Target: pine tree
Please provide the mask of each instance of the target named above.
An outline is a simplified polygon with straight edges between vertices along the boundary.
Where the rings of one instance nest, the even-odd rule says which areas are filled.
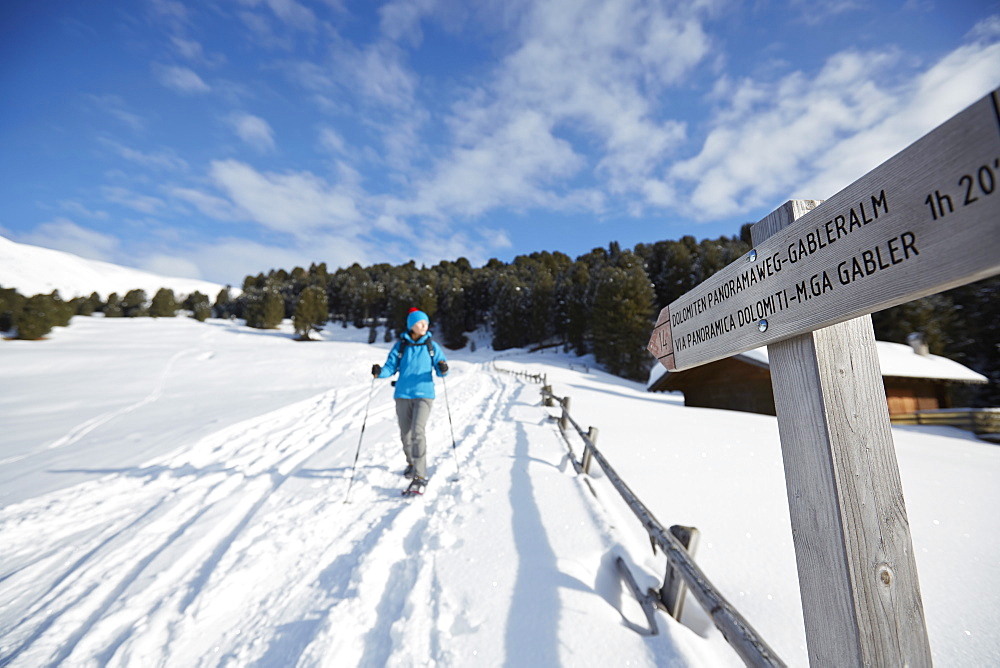
[[[17,318],[22,311],[26,298],[13,288],[0,288],[0,332],[7,332],[12,330],[16,325]]]
[[[71,304],[62,300],[62,299],[57,289],[48,295],[52,303],[52,307],[51,326],[68,327],[75,311]]]
[[[246,310],[246,324],[250,327],[261,329],[275,329],[281,324],[285,313],[284,299],[279,291],[271,288],[262,289],[254,288],[243,294],[247,297]]]
[[[635,380],[645,380],[651,360],[645,349],[652,327],[654,290],[638,258],[627,250],[618,257],[618,266],[608,266],[602,269],[598,279],[592,316],[595,359],[611,373]]]
[[[264,293],[262,289],[255,287],[248,287],[245,280],[243,291],[239,298],[239,310],[241,310],[247,326],[253,328],[263,328],[263,303]]]
[[[17,332],[17,338],[24,340],[39,340],[51,331],[58,317],[57,311],[59,307],[51,295],[38,294],[26,299],[22,308],[16,319]]]
[[[105,316],[109,318],[124,317],[124,313],[122,307],[122,301],[116,292],[112,292],[108,297],[107,301],[102,310]]]
[[[149,315],[154,318],[163,317],[175,317],[178,307],[175,295],[171,288],[160,288],[153,297],[149,310]]]
[[[292,320],[294,328],[299,340],[306,341],[311,340],[310,333],[314,331],[321,331],[328,320],[328,311],[325,292],[320,286],[310,286],[303,290],[296,305]]]
[[[90,316],[95,312],[101,310],[102,304],[99,295],[94,291],[89,297],[85,298],[79,297],[71,300],[70,304],[73,306],[75,315]]]
[[[1000,406],[1000,276],[995,276],[954,289],[944,294],[955,304],[954,323],[951,333],[951,345],[946,353],[954,359],[987,376],[991,381],[985,385],[968,385],[956,388],[956,395],[963,403],[957,404],[978,407]]]
[[[285,303],[285,299],[279,291],[274,289],[270,289],[265,292],[264,302],[265,329],[272,329],[277,328],[285,317],[286,310]]]
[[[497,350],[526,346],[530,341],[530,331],[527,326],[530,321],[532,292],[531,287],[512,270],[508,270],[497,276],[494,292],[491,324],[493,332],[492,345]]]
[[[871,314],[877,340],[905,343],[911,333],[922,333],[931,353],[942,355],[947,354],[951,347],[951,337],[948,333],[953,330],[956,308],[948,293],[938,293]]]
[[[227,286],[219,291],[213,309],[214,318],[227,319],[235,315],[235,305],[231,302],[230,286]]]
[[[464,347],[467,339],[465,335],[465,324],[467,320],[464,280],[462,276],[447,276],[438,282],[438,314],[435,327],[435,332],[440,334],[442,344],[451,349],[459,349]]]
[[[598,273],[585,258],[578,258],[563,277],[558,296],[559,308],[558,316],[560,320],[556,326],[557,331],[563,332],[568,348],[573,349],[577,355],[584,355],[591,351],[592,332],[590,315],[593,309],[593,290],[591,285]]]
[[[145,291],[140,289],[135,289],[128,292],[121,302],[122,316],[131,318],[148,316],[147,299]]]
[[[203,294],[198,291],[196,291],[187,296],[183,303],[183,307],[192,313],[191,317],[203,323],[212,313],[212,309],[210,305],[208,296]]]

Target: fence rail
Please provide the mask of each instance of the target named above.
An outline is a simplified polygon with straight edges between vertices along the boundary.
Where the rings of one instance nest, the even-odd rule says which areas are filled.
[[[530,374],[526,372],[498,367],[495,359],[492,363],[492,367],[495,371],[499,371],[511,375],[536,383],[547,384],[546,375],[542,374]]]
[[[973,408],[926,410],[891,416],[893,424],[914,425],[930,425],[951,426],[963,429],[974,433],[981,438],[1000,443],[1000,409],[994,408],[977,409]]]
[[[579,462],[567,438],[566,442],[577,473],[588,474],[592,461],[597,461],[611,483],[644,527],[654,547],[659,546],[669,562],[663,586],[656,597],[656,603],[677,619],[683,602],[684,589],[678,579],[686,586],[722,634],[746,665],[777,667],[786,665],[749,623],[712,584],[695,562],[687,548],[696,540],[697,529],[675,526],[667,530],[654,516],[622,479],[596,446],[597,428],[591,427],[585,432],[569,413],[570,398],[555,396],[544,375],[528,374],[498,367],[494,364],[494,369],[542,384],[542,403],[546,406],[560,405],[561,411],[558,422],[564,436],[571,425],[584,442],[583,456]],[[629,584],[645,609],[653,597],[643,595],[634,584],[633,578]],[[656,630],[654,618],[647,612],[654,634]]]

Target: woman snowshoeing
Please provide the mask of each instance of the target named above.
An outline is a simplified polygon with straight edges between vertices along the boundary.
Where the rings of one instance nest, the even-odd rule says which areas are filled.
[[[411,308],[407,318],[408,331],[403,334],[390,351],[384,365],[373,364],[372,373],[375,378],[389,378],[398,372],[394,396],[403,449],[407,464],[404,474],[412,480],[403,495],[422,494],[427,482],[426,461],[426,441],[425,430],[435,397],[433,372],[442,377],[448,373],[447,360],[443,350],[432,338],[429,332],[429,316],[416,308]]]

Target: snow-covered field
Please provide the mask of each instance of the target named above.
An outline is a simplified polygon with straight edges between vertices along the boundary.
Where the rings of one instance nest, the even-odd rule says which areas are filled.
[[[665,563],[604,478],[595,475],[596,499],[566,459],[566,446],[539,400],[539,386],[493,370],[498,367],[546,374],[557,395],[570,396],[576,421],[600,428],[598,444],[617,470],[664,524],[691,524],[702,531],[696,559],[710,578],[790,666],[807,662],[776,424],[771,417],[683,407],[681,396],[646,394],[642,385],[600,373],[589,360],[559,353],[493,352],[481,340],[478,352],[449,352],[453,370],[439,390],[429,427],[431,484],[422,499],[400,498],[402,464],[389,382],[370,380],[370,364],[383,361],[390,344],[367,345],[367,331],[331,327],[318,343],[293,343],[289,329],[261,333],[224,320],[94,318],[78,318],[43,342],[0,341],[0,666],[151,666],[542,665],[727,666],[741,663],[691,598],[681,625],[659,613],[660,636],[640,635],[646,619],[613,567],[621,554],[644,586],[660,581]],[[1000,449],[952,428],[894,428],[934,659],[938,666],[1000,666],[1000,520]],[[359,442],[360,453],[349,503],[344,503]]]

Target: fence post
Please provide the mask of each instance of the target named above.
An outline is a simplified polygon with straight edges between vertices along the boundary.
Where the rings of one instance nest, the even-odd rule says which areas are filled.
[[[567,396],[561,399],[562,413],[559,419],[559,428],[564,431],[568,428],[569,420],[568,421],[569,415],[570,397]]]
[[[550,407],[554,405],[553,397],[552,392],[552,387],[546,384],[542,386],[543,406]]]
[[[589,475],[589,470],[592,459],[592,453],[591,446],[596,445],[596,440],[599,432],[596,427],[590,426],[588,430],[587,438],[589,442],[585,444],[582,461],[582,469],[585,474]]]
[[[668,559],[663,585],[659,592],[659,599],[666,610],[675,620],[680,621],[682,613],[687,587],[678,571]],[[671,534],[680,542],[692,557],[697,547],[699,532],[695,527],[674,525],[669,528]]]

